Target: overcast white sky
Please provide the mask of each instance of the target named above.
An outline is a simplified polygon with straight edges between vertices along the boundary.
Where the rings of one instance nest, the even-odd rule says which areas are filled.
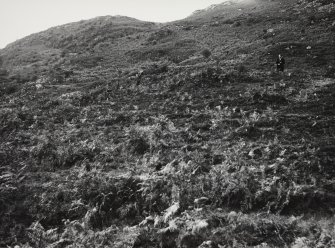
[[[0,48],[18,39],[33,33],[41,31],[51,27],[67,23],[100,16],[109,15],[123,15],[147,21],[164,22],[181,19],[189,15],[195,10],[205,8],[213,4],[224,2],[226,0],[0,0]]]

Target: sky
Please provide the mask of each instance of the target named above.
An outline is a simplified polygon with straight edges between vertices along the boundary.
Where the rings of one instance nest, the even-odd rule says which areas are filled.
[[[159,22],[165,22],[177,20],[184,18],[190,15],[193,11],[205,8],[213,4],[224,2],[226,0],[0,0],[0,48],[4,47],[8,44],[18,39],[37,32],[42,31],[51,27],[77,21],[93,18],[98,16],[115,15],[122,15],[131,17],[146,21]]]

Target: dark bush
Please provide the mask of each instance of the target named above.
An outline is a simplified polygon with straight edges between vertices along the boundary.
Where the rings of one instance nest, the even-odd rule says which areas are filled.
[[[245,66],[241,64],[236,67],[238,68],[236,68],[239,74],[243,74],[247,72],[248,71],[246,67],[247,66]]]
[[[5,95],[9,95],[14,93],[20,90],[20,86],[18,84],[12,83],[8,83],[0,85],[0,96]]]
[[[327,70],[326,71],[325,76],[331,78],[335,78],[335,67],[332,66],[328,66]]]
[[[228,20],[225,20],[221,23],[224,24],[232,24],[235,22],[231,19],[226,19]]]
[[[186,47],[186,48],[188,47],[195,46],[197,42],[195,41],[197,40],[191,39],[183,39],[181,40],[180,40],[175,43],[175,47],[181,48]]]
[[[209,58],[211,55],[211,51],[210,50],[206,48],[207,49],[202,50],[202,52],[201,53],[204,58]]]
[[[8,75],[8,71],[6,69],[2,69],[0,68],[0,78],[5,77],[9,76]],[[0,62],[0,66],[1,66],[1,60]]]
[[[170,37],[173,33],[173,31],[169,29],[163,29],[161,30],[160,30],[150,35],[150,37],[148,39],[149,43],[150,42],[156,41],[156,44],[158,40],[160,40]]]
[[[129,147],[133,154],[134,153],[140,155],[142,155],[146,153],[149,150],[150,146],[146,141],[144,138],[140,137],[133,139],[129,141]]]
[[[233,24],[234,27],[238,27],[241,26],[241,22],[237,21]]]
[[[246,21],[248,26],[250,26],[259,22],[261,21],[254,18],[248,18],[247,21]]]

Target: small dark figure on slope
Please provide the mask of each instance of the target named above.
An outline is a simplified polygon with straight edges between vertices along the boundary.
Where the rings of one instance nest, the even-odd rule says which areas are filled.
[[[285,60],[279,53],[277,60],[276,59],[277,71],[280,72],[284,72],[285,66]]]

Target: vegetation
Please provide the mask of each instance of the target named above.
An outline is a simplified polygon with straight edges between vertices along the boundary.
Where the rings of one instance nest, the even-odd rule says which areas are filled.
[[[0,105],[0,247],[204,247],[335,247],[334,208],[335,142],[334,109],[334,53],[332,24],[335,16],[331,1],[256,1],[257,7],[252,3],[223,4],[197,13],[183,20],[162,25],[144,22],[124,17],[103,17],[50,29],[15,42],[0,52]],[[284,74],[278,74],[273,66],[278,53],[282,53],[287,61],[287,69]]]
[[[209,58],[211,55],[211,53],[209,49],[204,49],[204,51],[203,49],[201,53],[204,58]]]

